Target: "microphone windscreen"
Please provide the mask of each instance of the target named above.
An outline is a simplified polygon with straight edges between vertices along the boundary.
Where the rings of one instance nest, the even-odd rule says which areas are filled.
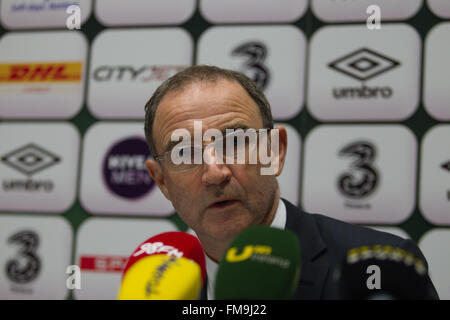
[[[121,299],[146,299],[150,300],[154,299],[161,300],[165,299],[178,300],[186,300],[197,299],[206,277],[206,270],[205,255],[200,242],[195,236],[184,232],[165,232],[152,237],[140,244],[130,256],[123,271],[122,280],[118,298]]]
[[[400,248],[386,245],[373,245],[369,246],[364,246],[348,250],[345,260],[342,263],[335,275],[335,281],[337,281],[338,293],[340,299],[396,300],[399,299],[434,299],[433,288],[428,280],[426,266],[424,262],[412,253]]]
[[[300,275],[300,245],[297,237],[292,231],[276,229],[266,226],[252,226],[241,232],[232,242],[220,262],[215,282],[215,299],[291,299],[297,286]]]
[[[123,278],[118,297],[119,300],[193,300],[198,299],[203,284],[201,270],[198,264],[191,260],[186,258],[157,254],[142,258],[131,266]]]
[[[123,271],[123,275],[125,275],[128,269],[137,261],[147,256],[160,254],[178,257],[183,257],[195,261],[200,266],[202,274],[202,280],[205,281],[206,277],[206,267],[205,254],[202,246],[197,237],[185,232],[175,231],[158,234],[152,237],[140,244],[130,256]]]

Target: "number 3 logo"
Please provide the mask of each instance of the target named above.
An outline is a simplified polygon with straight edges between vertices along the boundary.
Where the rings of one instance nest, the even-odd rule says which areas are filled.
[[[6,273],[9,279],[15,282],[22,283],[26,283],[35,279],[39,273],[41,265],[39,257],[35,254],[39,244],[39,239],[36,233],[29,231],[22,231],[11,236],[7,241],[12,244],[16,243],[20,245],[19,256],[15,259],[8,262],[6,266]]]
[[[346,196],[353,198],[361,198],[366,197],[375,191],[378,184],[378,175],[377,170],[372,166],[376,156],[376,147],[365,141],[359,141],[350,144],[341,149],[338,156],[352,157],[356,159],[351,165],[352,172],[345,173],[339,176],[338,181],[338,188],[340,192]]]
[[[260,90],[264,90],[267,86],[269,82],[270,74],[267,68],[264,64],[265,59],[267,54],[267,50],[266,46],[262,43],[258,42],[247,42],[240,45],[233,50],[232,53],[233,56],[244,56],[248,57],[244,64],[244,68],[243,73],[244,73],[255,82],[257,86]]]

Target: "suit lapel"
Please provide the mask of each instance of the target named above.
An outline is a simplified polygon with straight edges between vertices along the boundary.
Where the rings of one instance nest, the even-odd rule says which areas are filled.
[[[314,300],[321,299],[324,285],[328,274],[329,266],[326,251],[326,245],[323,240],[313,217],[304,213],[289,202],[283,199],[286,206],[287,215],[286,224],[286,229],[293,231],[298,235],[301,252],[301,273],[299,285],[293,299],[299,299]]]

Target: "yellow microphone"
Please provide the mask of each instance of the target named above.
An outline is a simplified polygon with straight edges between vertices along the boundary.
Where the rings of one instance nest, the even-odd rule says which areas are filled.
[[[201,245],[197,238],[189,234],[182,232],[167,232],[148,239],[137,248],[130,257],[124,270],[121,285],[118,296],[118,300],[193,300],[198,299],[206,276],[205,256]]]

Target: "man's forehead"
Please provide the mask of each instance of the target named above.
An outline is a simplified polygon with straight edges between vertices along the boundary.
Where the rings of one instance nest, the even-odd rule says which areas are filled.
[[[155,141],[159,146],[160,151],[170,143],[170,138],[171,134],[174,130],[183,128],[192,133],[194,132],[194,122],[197,121],[204,123],[202,130],[213,128],[222,131],[226,129],[247,128],[254,127],[262,125],[262,117],[258,107],[254,101],[247,93],[245,89],[237,82],[225,79],[221,79],[213,83],[205,83],[195,82],[173,92],[168,93],[162,100],[155,115],[154,138],[158,137],[159,142]]]
[[[180,86],[166,93],[161,100],[157,111],[164,108],[165,106],[170,105],[168,101],[172,102],[179,100],[183,101],[190,100],[195,100],[196,97],[200,97],[203,99],[211,93],[210,98],[224,98],[228,96],[238,96],[240,100],[244,100],[250,103],[256,104],[239,82],[231,79],[223,78],[221,79],[217,79],[213,81],[203,80],[195,80],[189,83],[180,85]]]

